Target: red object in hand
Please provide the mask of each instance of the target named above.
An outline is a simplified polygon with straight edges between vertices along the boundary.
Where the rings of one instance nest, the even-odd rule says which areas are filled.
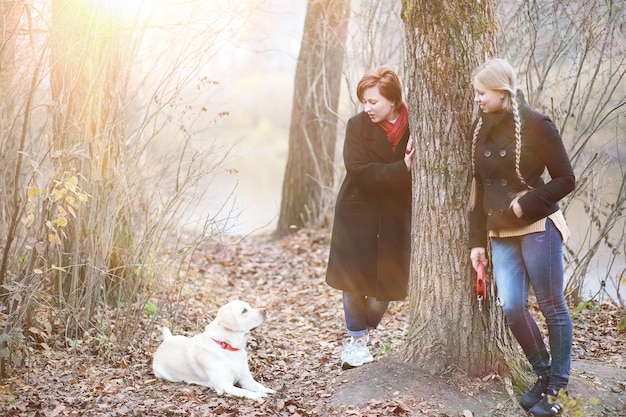
[[[482,311],[482,301],[485,299],[486,295],[484,266],[482,262],[477,262],[477,269],[476,288],[477,298],[479,306],[479,310]]]

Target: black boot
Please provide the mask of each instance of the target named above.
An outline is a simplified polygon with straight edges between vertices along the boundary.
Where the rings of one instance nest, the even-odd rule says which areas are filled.
[[[530,415],[534,417],[549,417],[556,416],[560,412],[562,407],[557,401],[558,391],[555,389],[551,389],[549,388],[542,399],[529,410]]]
[[[548,386],[549,380],[548,376],[538,376],[538,377],[533,387],[522,396],[520,400],[520,403],[525,410],[529,410],[543,398],[546,390]]]

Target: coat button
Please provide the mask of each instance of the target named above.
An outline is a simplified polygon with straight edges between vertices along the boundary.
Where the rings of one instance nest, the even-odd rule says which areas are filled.
[[[490,157],[491,155],[491,151],[489,150],[485,150],[484,155],[486,157]]]
[[[490,216],[493,214],[493,210],[491,209],[489,209],[487,213],[489,217]]]
[[[503,209],[499,209],[498,212],[499,215],[503,215],[504,214],[504,210]]]
[[[502,179],[501,182],[500,181],[502,187],[506,187],[508,183],[509,182],[505,179]]]
[[[500,157],[502,157],[506,156],[507,153],[505,149],[501,149],[499,153]]]
[[[484,182],[485,186],[490,186],[492,185],[492,181],[490,179],[486,179]]]

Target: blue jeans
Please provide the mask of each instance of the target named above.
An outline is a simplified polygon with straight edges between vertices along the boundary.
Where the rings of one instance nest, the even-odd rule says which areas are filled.
[[[549,388],[559,389],[567,387],[570,375],[572,340],[572,324],[563,293],[564,285],[562,242],[560,234],[550,219],[546,219],[546,231],[517,237],[499,238],[492,238],[492,260],[499,301],[502,306],[509,328],[522,348],[534,371],[538,376],[549,375]],[[545,318],[548,330],[551,360],[540,331],[528,308],[528,298],[529,284],[533,287],[540,310]]]
[[[353,293],[343,292],[343,303],[346,325],[348,334],[353,337],[365,336],[369,329],[377,327],[388,307],[389,301],[378,301],[375,297],[358,295]]]

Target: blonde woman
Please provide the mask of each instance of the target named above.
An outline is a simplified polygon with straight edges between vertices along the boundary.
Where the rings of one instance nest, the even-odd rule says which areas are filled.
[[[515,72],[507,61],[493,58],[477,68],[473,75],[474,101],[481,107],[472,128],[472,164],[473,174],[469,233],[470,257],[475,270],[479,261],[486,264],[488,241],[491,240],[491,257],[498,298],[510,329],[523,350],[537,377],[536,383],[520,400],[522,406],[534,416],[553,416],[559,413],[561,406],[553,401],[559,390],[567,388],[570,375],[572,336],[572,324],[563,294],[564,286],[562,242],[569,234],[564,218],[557,203],[575,188],[575,177],[568,157],[557,129],[548,117],[529,108],[516,86]],[[549,351],[544,343],[540,329],[528,310],[528,292],[530,285],[534,289],[539,307],[544,316],[549,336]],[[547,170],[551,179],[544,181],[543,174]]]

